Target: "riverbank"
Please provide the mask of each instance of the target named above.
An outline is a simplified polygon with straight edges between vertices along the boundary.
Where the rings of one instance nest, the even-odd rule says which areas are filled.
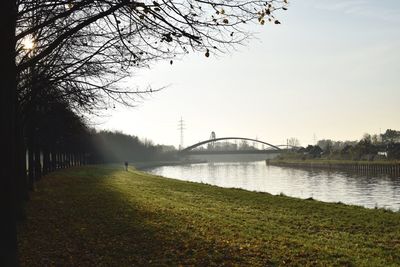
[[[266,164],[282,167],[310,168],[330,169],[347,170],[361,172],[369,172],[387,174],[396,175],[400,175],[400,161],[364,161],[342,160],[315,159],[314,159],[276,159],[272,160],[266,160]]]
[[[33,193],[27,208],[28,221],[18,227],[21,266],[98,266],[161,266],[175,266],[180,265],[211,266],[326,265],[385,266],[400,265],[400,213],[381,210],[372,210],[354,206],[326,203],[234,189],[226,189],[154,176],[132,169],[125,171],[119,166],[90,166],[73,168],[56,172],[44,177],[38,184],[37,191]]]
[[[195,160],[190,161],[186,160],[187,161],[183,160],[181,161],[155,161],[137,162],[133,162],[129,164],[133,166],[133,167],[139,170],[143,170],[151,168],[159,167],[164,166],[173,166],[189,164],[206,163],[206,161],[193,161]]]

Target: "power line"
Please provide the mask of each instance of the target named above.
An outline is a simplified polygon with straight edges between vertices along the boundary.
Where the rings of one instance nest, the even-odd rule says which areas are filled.
[[[182,118],[181,116],[181,118],[178,122],[178,129],[180,132],[180,141],[179,150],[182,150],[184,147],[184,131],[186,128],[185,129],[185,124]]]

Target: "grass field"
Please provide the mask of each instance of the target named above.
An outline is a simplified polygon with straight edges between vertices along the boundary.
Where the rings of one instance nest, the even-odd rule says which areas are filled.
[[[153,176],[131,169],[127,172],[114,166],[87,166],[58,171],[42,178],[27,207],[28,220],[19,226],[20,261],[22,266],[199,266],[305,266],[309,265],[364,266],[400,266],[400,213],[381,210],[371,210],[359,207],[324,203],[312,200],[304,200],[234,189],[224,189],[208,185],[185,182]]]

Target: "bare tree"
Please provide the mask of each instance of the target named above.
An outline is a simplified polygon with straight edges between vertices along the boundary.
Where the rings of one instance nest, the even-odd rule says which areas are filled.
[[[287,144],[292,147],[299,147],[300,145],[300,143],[298,139],[294,137],[292,137],[287,140]]]
[[[285,9],[286,1],[271,0],[267,1],[246,1],[242,0],[230,1],[148,1],[140,2],[124,0],[116,1],[98,1],[92,0],[70,1],[39,1],[21,0],[18,5],[17,38],[17,73],[24,73],[39,62],[46,66],[50,64],[59,66],[50,73],[53,83],[59,82],[59,87],[70,93],[85,95],[85,102],[99,103],[99,96],[107,96],[127,105],[133,96],[151,91],[111,86],[130,76],[132,68],[147,66],[152,62],[163,59],[173,60],[177,56],[194,51],[202,51],[207,57],[214,52],[224,52],[243,42],[250,35],[244,25],[256,19],[257,23],[263,24],[267,22],[280,23],[272,14],[278,9]],[[90,92],[90,97],[84,94]],[[63,60],[61,65],[59,59]]]

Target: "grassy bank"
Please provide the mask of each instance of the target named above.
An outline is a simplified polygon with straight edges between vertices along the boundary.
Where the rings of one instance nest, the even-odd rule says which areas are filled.
[[[22,266],[133,266],[174,266],[178,265],[215,266],[227,265],[248,266],[283,265],[397,266],[400,262],[400,214],[382,210],[370,210],[358,207],[324,203],[234,189],[227,189],[157,177],[133,170],[127,172],[115,167],[91,166],[60,171],[43,178],[27,207],[28,221],[19,226],[20,259]]]

